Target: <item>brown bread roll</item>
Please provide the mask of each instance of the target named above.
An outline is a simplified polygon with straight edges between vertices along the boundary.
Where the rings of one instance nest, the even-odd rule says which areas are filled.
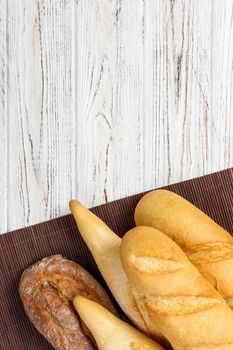
[[[78,314],[75,310],[72,302],[77,295],[83,296],[101,304],[116,315],[116,310],[105,291],[91,275],[79,265],[59,255],[55,255],[43,259],[25,270],[21,278],[19,286],[19,293],[25,310],[29,318],[37,329],[52,345],[57,350],[92,350],[97,348],[90,332],[80,320]]]
[[[233,313],[222,297],[191,263],[185,254],[178,245],[167,236],[161,232],[152,228],[140,226],[131,230],[123,237],[121,245],[121,258],[123,266],[132,287],[135,289],[138,296],[152,322],[169,341],[174,349],[195,350],[202,350],[207,349],[212,350],[233,349]]]
[[[222,295],[230,306],[233,307],[233,237],[225,230],[199,209],[180,196],[172,192],[165,190],[157,190],[147,193],[139,202],[135,211],[135,220],[137,225],[151,226],[163,232],[176,242],[185,252],[191,261]]]

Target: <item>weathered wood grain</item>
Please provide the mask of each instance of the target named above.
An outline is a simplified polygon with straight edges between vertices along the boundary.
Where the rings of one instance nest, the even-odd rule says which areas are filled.
[[[117,32],[116,13],[117,9],[115,1],[101,0],[103,1],[78,1],[75,8],[76,28],[75,44],[76,50],[76,92],[75,96],[76,108],[76,143],[77,147],[76,170],[76,191],[75,195],[90,206],[99,202],[104,202],[114,198],[114,156],[113,139],[114,125],[116,116],[117,60]]]
[[[166,16],[168,20],[164,19],[163,23],[167,23],[166,42],[167,61],[165,65],[168,71],[167,82],[166,86],[168,98],[167,104],[168,108],[168,139],[164,142],[169,146],[167,158],[170,159],[170,175],[167,180],[170,182],[174,182],[202,175],[211,171],[211,159],[210,154],[211,146],[210,142],[211,94],[210,76],[211,68],[211,13],[212,3],[210,0],[198,1],[193,0],[185,1],[178,0],[173,2],[168,6]],[[163,174],[160,178],[164,178]]]
[[[114,163],[114,178],[115,198],[126,196],[130,194],[143,191],[144,185],[144,143],[144,79],[144,10],[145,2],[140,0],[135,3],[131,1],[122,1],[118,3],[118,8],[116,14],[116,19],[118,27],[117,44],[117,66],[118,74],[116,103],[117,109],[115,118],[114,147],[115,152]]]
[[[211,128],[212,136],[211,154],[212,158],[212,171],[232,167],[233,163],[233,2],[217,0],[213,3],[212,20],[212,51],[211,74],[211,80],[212,94],[211,98],[212,114]]]
[[[10,230],[61,215],[68,212],[68,202],[71,197],[79,197],[88,207],[151,188],[183,180],[233,166],[233,130],[232,111],[233,89],[233,2],[226,0],[173,0],[59,0],[55,2],[51,0],[0,0],[0,64],[0,232]]]
[[[8,219],[7,221],[8,214],[7,210],[8,198],[8,136],[7,109],[7,46],[6,42],[7,38],[7,5],[6,0],[0,0],[0,233],[4,232],[7,228]]]
[[[72,74],[71,70],[72,44],[71,37],[72,31],[70,19],[72,15],[72,8],[69,2],[59,1],[51,1],[8,1],[8,88],[8,152],[9,156],[8,169],[10,175],[8,181],[8,200],[7,204],[9,220],[7,229],[11,229],[56,216],[63,212],[71,195],[71,173],[71,135],[72,125],[71,78]]]

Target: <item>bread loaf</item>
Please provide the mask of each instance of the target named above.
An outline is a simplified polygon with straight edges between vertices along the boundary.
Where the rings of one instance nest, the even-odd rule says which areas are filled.
[[[233,308],[233,237],[204,213],[185,199],[174,193],[166,190],[156,190],[145,195],[139,202],[135,211],[135,220],[137,225],[141,225],[150,226],[162,231],[176,242],[185,252],[190,260],[223,296],[229,305]]]
[[[143,334],[125,322],[124,322],[115,316],[106,309],[97,303],[89,300],[80,296],[79,296],[74,299],[74,305],[80,316],[95,338],[99,350],[162,350],[163,348]]]
[[[102,275],[116,300],[122,309],[135,326],[146,334],[149,335],[162,343],[161,334],[160,335],[147,317],[148,316],[143,314],[144,310],[141,310],[141,306],[137,301],[131,290],[120,260],[120,252],[119,252],[121,240],[103,221],[86,208],[79,202],[73,199],[70,203],[70,209],[76,221],[79,231],[90,250]]]
[[[154,325],[169,341],[174,349],[197,350],[202,350],[207,349],[212,350],[233,349],[233,313],[222,297],[191,263],[185,254],[178,245],[167,236],[161,232],[149,227],[139,226],[129,231],[123,238],[121,245],[121,258],[123,266],[129,281],[132,286],[136,291],[139,298]]]
[[[97,349],[94,340],[90,332],[80,320],[78,315],[75,311],[72,302],[77,295],[84,296],[101,304],[112,312],[117,314],[113,305],[106,293],[93,277],[79,265],[59,255],[55,255],[43,259],[25,270],[20,280],[19,291],[24,308],[29,318],[37,329],[52,345],[57,350],[90,350]]]

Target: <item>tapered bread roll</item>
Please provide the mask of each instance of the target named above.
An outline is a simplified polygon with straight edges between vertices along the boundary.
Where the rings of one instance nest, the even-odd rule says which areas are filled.
[[[76,221],[79,230],[84,240],[89,248],[102,275],[116,300],[125,313],[138,329],[158,340],[162,343],[161,335],[156,330],[149,319],[146,318],[147,316],[143,314],[144,310],[140,310],[140,304],[138,304],[131,290],[120,260],[120,252],[119,252],[121,240],[103,221],[86,208],[79,202],[73,199],[70,203],[70,209]]]
[[[152,228],[140,226],[131,230],[123,237],[121,245],[121,260],[129,281],[136,291],[140,300],[154,325],[169,341],[174,349],[197,350],[212,349],[210,350],[225,349],[233,349],[233,313],[222,297],[191,263],[185,254],[178,245],[167,236],[161,232]]]
[[[106,309],[99,304],[83,297],[78,297],[74,299],[74,305],[80,316],[94,337],[99,350],[162,350],[163,348],[155,342],[125,322],[119,319]]]
[[[191,261],[224,297],[229,305],[233,308],[233,237],[226,231],[200,210],[189,202],[175,193],[165,190],[156,190],[145,195],[139,202],[135,211],[135,217],[136,225],[142,225],[154,227],[168,235],[171,238],[183,249]]]

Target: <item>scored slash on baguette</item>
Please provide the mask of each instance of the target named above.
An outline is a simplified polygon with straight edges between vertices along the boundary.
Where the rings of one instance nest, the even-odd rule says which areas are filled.
[[[103,221],[86,208],[77,200],[71,200],[69,204],[72,213],[76,221],[79,231],[91,252],[102,275],[116,300],[125,313],[137,328],[156,339],[162,339],[161,334],[159,334],[151,323],[147,314],[145,314],[145,310],[143,310],[143,316],[140,310],[140,304],[136,301],[129,284],[120,259],[120,251],[121,238],[116,235]]]
[[[187,265],[182,263],[164,259],[154,257],[140,256],[131,256],[130,258],[136,269],[137,267],[141,272],[150,274],[151,273],[155,274],[164,273],[172,273],[178,270],[187,268]]]
[[[97,303],[78,295],[74,300],[74,306],[85,324],[91,332],[98,346],[99,350],[162,350],[163,348],[152,340],[125,322],[119,319],[106,309]]]
[[[191,313],[196,312],[202,311],[217,305],[224,304],[223,300],[216,299],[216,298],[196,296],[167,296],[163,297],[159,296],[149,296],[144,299],[145,303],[153,310],[161,314],[176,315],[183,315]]]

